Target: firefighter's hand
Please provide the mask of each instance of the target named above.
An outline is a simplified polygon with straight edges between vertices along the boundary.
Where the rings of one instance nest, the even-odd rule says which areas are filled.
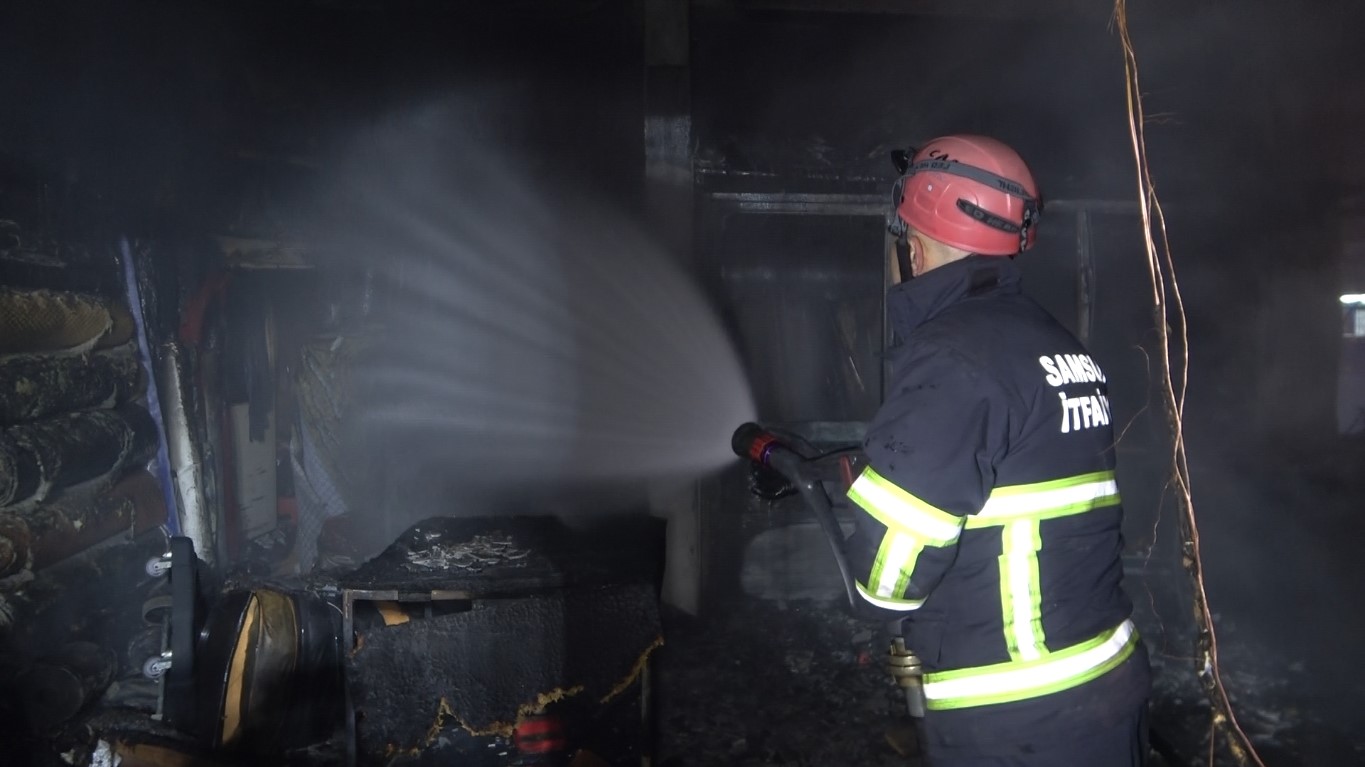
[[[782,474],[771,468],[756,462],[750,462],[750,492],[761,498],[772,501],[791,495],[797,492],[796,488]]]

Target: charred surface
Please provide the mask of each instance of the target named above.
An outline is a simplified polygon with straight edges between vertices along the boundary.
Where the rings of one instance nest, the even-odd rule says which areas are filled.
[[[810,766],[842,764],[884,767],[914,767],[915,740],[902,737],[909,722],[903,697],[881,667],[888,640],[880,625],[848,618],[835,603],[805,601],[781,605],[752,599],[703,621],[675,613],[666,616],[668,643],[659,656],[659,763],[665,767],[788,765]],[[909,754],[899,754],[888,739],[896,739]]]
[[[431,519],[414,526],[387,550],[342,582],[365,598],[354,602],[355,638],[344,663],[354,711],[357,752],[364,764],[398,757],[411,763],[488,754],[491,747],[506,750],[521,722],[548,712],[565,721],[566,738],[580,746],[596,738],[595,753],[641,754],[642,681],[654,651],[662,642],[657,593],[662,525],[657,519],[617,518],[571,527],[556,519],[523,517],[507,519]],[[380,592],[398,599],[380,604],[365,601]]]
[[[587,520],[572,525],[551,517],[467,518],[432,518],[412,527],[382,553],[339,581],[342,588],[415,592],[437,589],[464,592],[472,597],[517,596],[556,588],[633,582],[654,583],[661,577],[663,521],[637,515]]]

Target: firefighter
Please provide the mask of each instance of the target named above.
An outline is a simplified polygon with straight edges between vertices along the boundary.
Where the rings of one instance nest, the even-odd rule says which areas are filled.
[[[869,426],[864,448],[869,462],[848,493],[861,512],[847,548],[861,598],[879,614],[900,617],[907,644],[924,664],[923,751],[931,767],[1123,767],[1144,763],[1150,666],[1130,618],[1131,604],[1121,589],[1122,509],[1115,478],[1114,436],[1105,373],[1077,339],[1022,291],[1014,256],[1032,246],[1041,208],[1035,180],[1019,155],[998,140],[957,134],[936,139],[916,152],[900,154],[890,227],[896,237],[895,284],[888,293],[887,310],[896,342],[889,359],[892,371],[885,401]]]

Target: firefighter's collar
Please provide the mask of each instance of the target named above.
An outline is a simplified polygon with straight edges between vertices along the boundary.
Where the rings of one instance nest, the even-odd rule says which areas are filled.
[[[887,306],[892,328],[902,337],[958,301],[971,296],[992,294],[1004,291],[1014,292],[1018,290],[1019,274],[1017,265],[1007,258],[973,255],[937,268],[891,288],[888,293]]]

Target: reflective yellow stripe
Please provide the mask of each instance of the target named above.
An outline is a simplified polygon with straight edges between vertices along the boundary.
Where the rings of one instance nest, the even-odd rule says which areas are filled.
[[[1095,679],[1116,667],[1131,656],[1138,639],[1132,620],[1125,620],[1122,624],[1090,640],[1030,661],[1013,661],[990,666],[925,674],[924,691],[927,707],[932,710],[945,710],[1018,701],[1062,691]]]
[[[999,559],[1004,634],[1009,655],[1014,660],[1034,660],[1047,653],[1041,617],[1041,591],[1039,581],[1039,564],[1037,552],[1042,547],[1039,520],[1016,520],[1005,524],[1003,532],[1003,553]]]
[[[897,599],[902,598],[919,554],[925,546],[912,536],[890,529],[884,536],[868,580],[868,586],[878,597]]]
[[[879,597],[872,593],[861,583],[855,582],[858,593],[863,599],[877,607],[898,611],[912,611],[922,606],[925,600],[890,599]]]
[[[947,546],[957,542],[965,519],[937,508],[911,494],[867,466],[850,489],[847,496],[887,528],[868,576],[865,589],[871,597],[900,604],[908,586],[919,555],[926,546]],[[908,609],[897,606],[889,609]]]
[[[1120,504],[1120,499],[1114,472],[1104,471],[1040,483],[1000,487],[994,489],[980,512],[966,519],[966,528],[977,529],[1002,525],[1013,519],[1027,519],[1040,520],[1083,513],[1094,509]]]
[[[964,527],[971,529],[1001,528],[1002,553],[999,559],[999,569],[1004,638],[1010,658],[1015,661],[1030,661],[1042,658],[1049,654],[1042,622],[1042,601],[1038,553],[1042,548],[1040,529],[1042,520],[1079,514],[1121,503],[1114,472],[1102,471],[1034,484],[1007,486],[994,489],[980,512],[968,518]]]
[[[922,541],[924,545],[945,546],[957,541],[963,526],[963,518],[937,508],[905,491],[867,466],[848,492],[848,498],[889,528],[902,531]]]

